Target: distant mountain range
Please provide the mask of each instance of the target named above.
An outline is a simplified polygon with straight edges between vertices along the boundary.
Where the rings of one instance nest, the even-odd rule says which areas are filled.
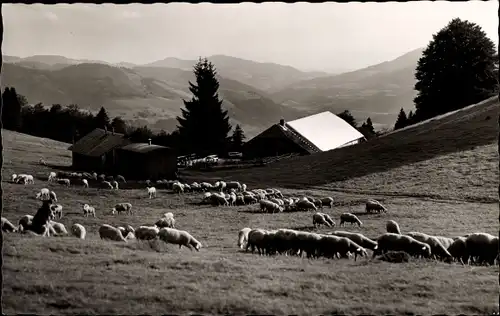
[[[361,122],[370,116],[375,125],[382,127],[393,124],[400,108],[413,109],[414,85],[414,70],[423,50],[417,49],[394,60],[351,72],[336,75],[320,72],[304,72],[292,67],[269,63],[262,63],[221,55],[207,57],[216,67],[220,84],[220,93],[233,124],[240,124],[249,138],[281,119],[290,120],[325,110],[337,113],[347,109]],[[41,102],[46,105],[76,103],[82,108],[97,110],[103,105],[114,116],[119,115],[137,125],[146,125],[155,130],[164,129],[171,132],[177,124],[175,118],[183,105],[182,99],[191,99],[188,82],[195,80],[192,69],[196,61],[169,58],[144,65],[137,65],[125,62],[115,64],[94,60],[77,60],[60,56],[40,55],[24,58],[3,55],[2,86],[13,86],[33,104]]]

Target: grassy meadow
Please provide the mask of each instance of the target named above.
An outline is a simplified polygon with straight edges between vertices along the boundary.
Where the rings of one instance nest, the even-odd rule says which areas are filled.
[[[201,193],[179,195],[158,189],[157,199],[148,199],[146,188],[114,191],[72,185],[68,188],[45,182],[52,168],[39,165],[41,156],[50,164],[71,165],[71,153],[65,149],[70,145],[3,130],[2,215],[15,224],[24,214],[34,214],[41,203],[35,199],[36,192],[44,186],[53,189],[64,208],[62,222],[68,230],[74,222],[82,224],[88,229],[86,241],[70,237],[39,238],[15,233],[3,233],[3,310],[5,314],[23,313],[44,314],[234,314],[316,315],[333,313],[385,315],[390,314],[490,314],[498,311],[498,266],[468,266],[416,259],[404,264],[389,263],[370,258],[333,260],[279,256],[267,257],[240,251],[236,245],[238,231],[244,227],[271,229],[286,228],[324,233],[334,230],[325,228],[313,229],[312,214],[304,212],[272,214],[257,213],[258,205],[231,207],[216,207],[200,205]],[[393,167],[360,175],[354,170],[351,178],[347,169],[341,176],[346,178],[329,184],[312,181],[307,185],[299,178],[295,188],[280,187],[285,196],[333,196],[335,207],[323,209],[338,222],[341,212],[354,212],[363,222],[363,227],[335,228],[362,233],[372,239],[385,232],[386,220],[395,219],[403,230],[453,236],[474,232],[498,233],[498,150],[495,142],[491,141],[464,150],[448,151],[419,161],[397,162]],[[167,211],[173,211],[178,229],[187,230],[203,244],[203,248],[198,252],[156,241],[152,242],[131,241],[124,243],[99,240],[98,227],[105,222],[114,226],[152,224]],[[364,214],[364,199],[375,197],[387,206],[388,214]],[[110,210],[116,202],[131,202],[136,212],[132,215],[111,215]],[[25,186],[9,182],[12,173],[29,173],[35,175],[35,184]],[[85,218],[81,209],[83,202],[96,206],[97,218]],[[245,183],[248,179],[249,189],[269,187],[257,179],[241,173]],[[369,168],[375,164],[374,157],[358,155],[360,162]],[[190,175],[192,179],[202,175],[198,173]],[[225,174],[211,174],[214,179]]]

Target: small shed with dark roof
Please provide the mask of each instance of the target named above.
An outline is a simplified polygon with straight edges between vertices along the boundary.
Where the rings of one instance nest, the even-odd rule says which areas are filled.
[[[175,151],[168,147],[146,143],[132,143],[117,149],[116,169],[118,173],[124,176],[128,179],[135,180],[143,180],[148,179],[152,180],[165,179],[173,179],[177,170],[177,159]]]
[[[116,133],[102,129],[97,128],[80,139],[67,149],[72,151],[72,167],[77,170],[86,171],[105,172],[107,175],[114,171],[116,160],[116,149],[131,143],[124,134]]]

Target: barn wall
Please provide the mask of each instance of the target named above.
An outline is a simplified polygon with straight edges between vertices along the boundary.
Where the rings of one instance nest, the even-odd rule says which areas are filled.
[[[295,143],[286,137],[260,137],[256,139],[252,140],[252,143],[247,143],[243,151],[245,157],[252,159],[253,158],[260,158],[276,156],[291,153],[307,154],[307,152]]]
[[[102,157],[92,157],[79,154],[73,152],[72,155],[72,168],[76,170],[92,172],[102,172],[104,167],[102,161]]]
[[[175,171],[177,170],[177,160],[175,155],[171,152],[164,150],[157,150],[145,153],[139,153],[130,151],[120,150],[116,154],[116,167],[118,173],[132,180],[144,180],[148,179],[152,180],[165,179],[173,179]]]

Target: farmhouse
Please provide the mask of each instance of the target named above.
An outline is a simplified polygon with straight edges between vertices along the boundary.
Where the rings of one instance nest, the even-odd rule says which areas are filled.
[[[260,158],[294,153],[302,155],[312,154],[331,150],[337,148],[356,144],[365,139],[361,133],[341,118],[328,111],[323,112],[288,122],[283,119],[247,142],[243,150],[246,157],[251,158]]]
[[[117,149],[117,156],[115,168],[116,172],[124,176],[129,179],[135,180],[148,179],[173,179],[177,170],[177,157],[175,151],[168,147],[151,144],[151,140],[149,143],[131,143]]]
[[[130,143],[130,142],[123,134],[110,132],[105,129],[97,128],[73,144],[67,149],[72,151],[72,168],[79,170],[93,172],[101,172],[113,170],[116,160],[116,149]]]

